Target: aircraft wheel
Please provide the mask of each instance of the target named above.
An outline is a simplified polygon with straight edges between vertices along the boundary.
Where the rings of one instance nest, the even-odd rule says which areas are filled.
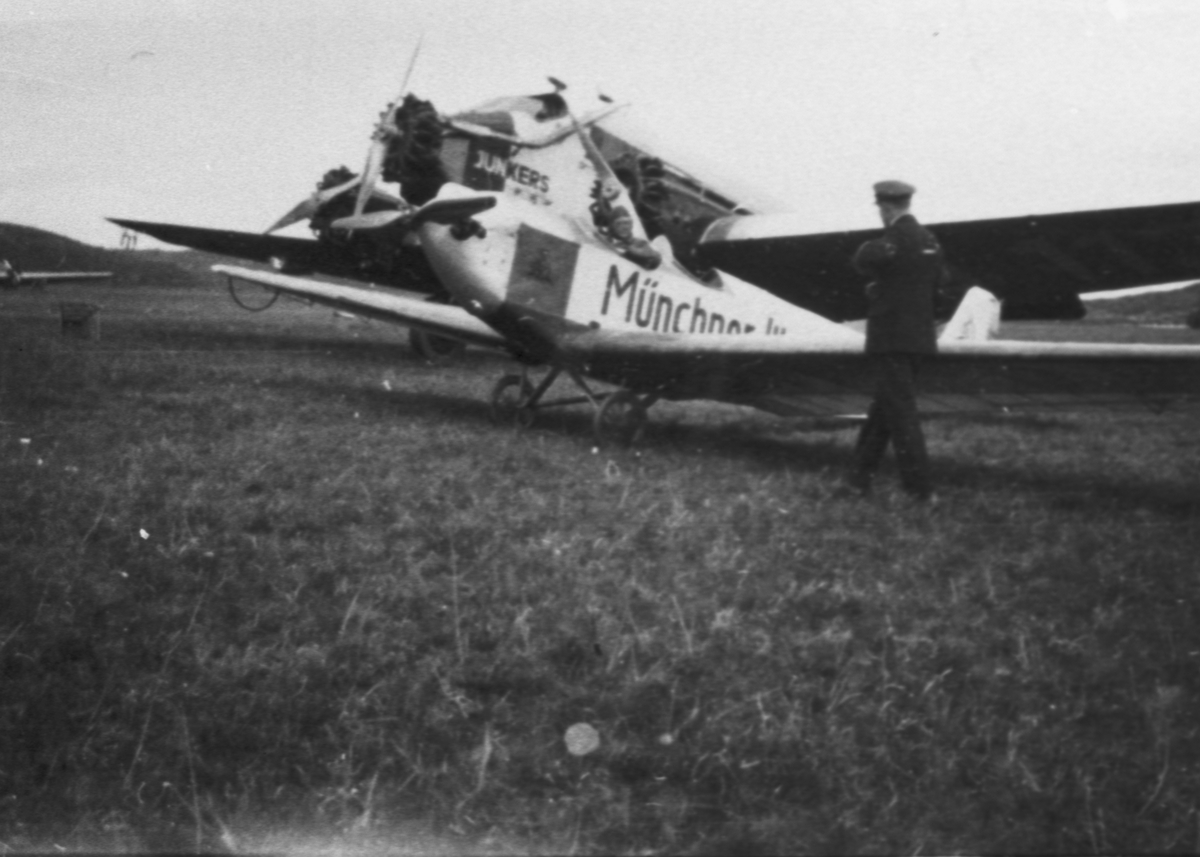
[[[500,378],[493,389],[491,400],[491,414],[493,422],[500,425],[517,425],[526,429],[533,424],[535,414],[534,409],[528,405],[534,391],[527,379],[520,375],[510,374]]]
[[[433,363],[444,363],[452,361],[465,353],[466,344],[458,340],[429,333],[425,331],[409,328],[409,344],[413,351],[424,360]]]
[[[648,409],[644,401],[632,391],[620,390],[607,397],[595,414],[593,427],[596,443],[601,446],[614,443],[623,446],[630,446],[642,436],[647,421]]]

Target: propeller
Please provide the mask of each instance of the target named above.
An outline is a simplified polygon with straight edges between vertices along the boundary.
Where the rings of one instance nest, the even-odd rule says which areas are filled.
[[[297,222],[311,219],[323,205],[344,192],[358,184],[360,178],[356,176],[347,181],[326,189],[316,191],[298,204],[267,229],[266,233],[271,233]]]
[[[381,115],[374,131],[362,174],[330,187],[317,190],[276,221],[266,232],[271,233],[303,220],[310,220],[326,204],[340,195],[357,186],[359,190],[356,196],[353,217],[339,219],[340,228],[353,229],[362,216],[368,202],[372,197],[399,207],[403,204],[403,199],[375,188],[386,157],[388,141],[401,132],[395,125],[396,114],[402,105],[423,38],[423,34],[419,39],[408,64],[400,94]],[[363,224],[374,222],[368,219]]]
[[[408,87],[409,80],[419,53],[424,35],[419,38],[410,59],[400,92],[383,114],[373,133],[362,175],[354,212],[355,217],[362,214],[381,173],[389,141],[401,131],[394,125],[396,114],[403,103]]]
[[[269,234],[299,221],[310,220],[329,202],[340,195],[359,185],[360,179],[357,175],[352,178],[329,188],[319,189],[303,200],[265,231]],[[371,197],[388,205],[398,207],[404,206],[404,199],[377,188],[371,192]],[[341,228],[354,228],[349,225]]]

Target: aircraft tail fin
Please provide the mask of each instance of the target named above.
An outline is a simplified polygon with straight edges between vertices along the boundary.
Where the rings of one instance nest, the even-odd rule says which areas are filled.
[[[981,342],[996,338],[999,331],[1001,316],[1001,301],[989,292],[977,286],[969,289],[960,302],[953,316],[943,329],[938,338],[939,342]]]

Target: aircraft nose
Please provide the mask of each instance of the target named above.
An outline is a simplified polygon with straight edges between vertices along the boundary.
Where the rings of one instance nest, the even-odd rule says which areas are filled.
[[[427,257],[443,285],[459,304],[476,315],[485,318],[496,311],[506,300],[507,284],[512,266],[513,230],[502,204],[497,204],[497,197],[449,184],[444,186],[436,199],[422,207],[414,217],[418,224],[418,233]]]

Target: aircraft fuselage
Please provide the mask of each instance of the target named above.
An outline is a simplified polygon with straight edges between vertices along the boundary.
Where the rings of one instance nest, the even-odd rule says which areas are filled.
[[[556,337],[564,331],[602,328],[619,331],[777,338],[795,336],[861,341],[861,335],[729,276],[717,286],[704,283],[674,261],[663,239],[656,243],[665,250],[662,264],[651,270],[623,257],[584,224],[554,214],[533,202],[508,197],[477,219],[486,231],[486,238],[456,238],[452,226],[431,223],[420,228],[421,242],[432,265],[460,305],[523,347],[530,356],[545,360],[553,350]]]

